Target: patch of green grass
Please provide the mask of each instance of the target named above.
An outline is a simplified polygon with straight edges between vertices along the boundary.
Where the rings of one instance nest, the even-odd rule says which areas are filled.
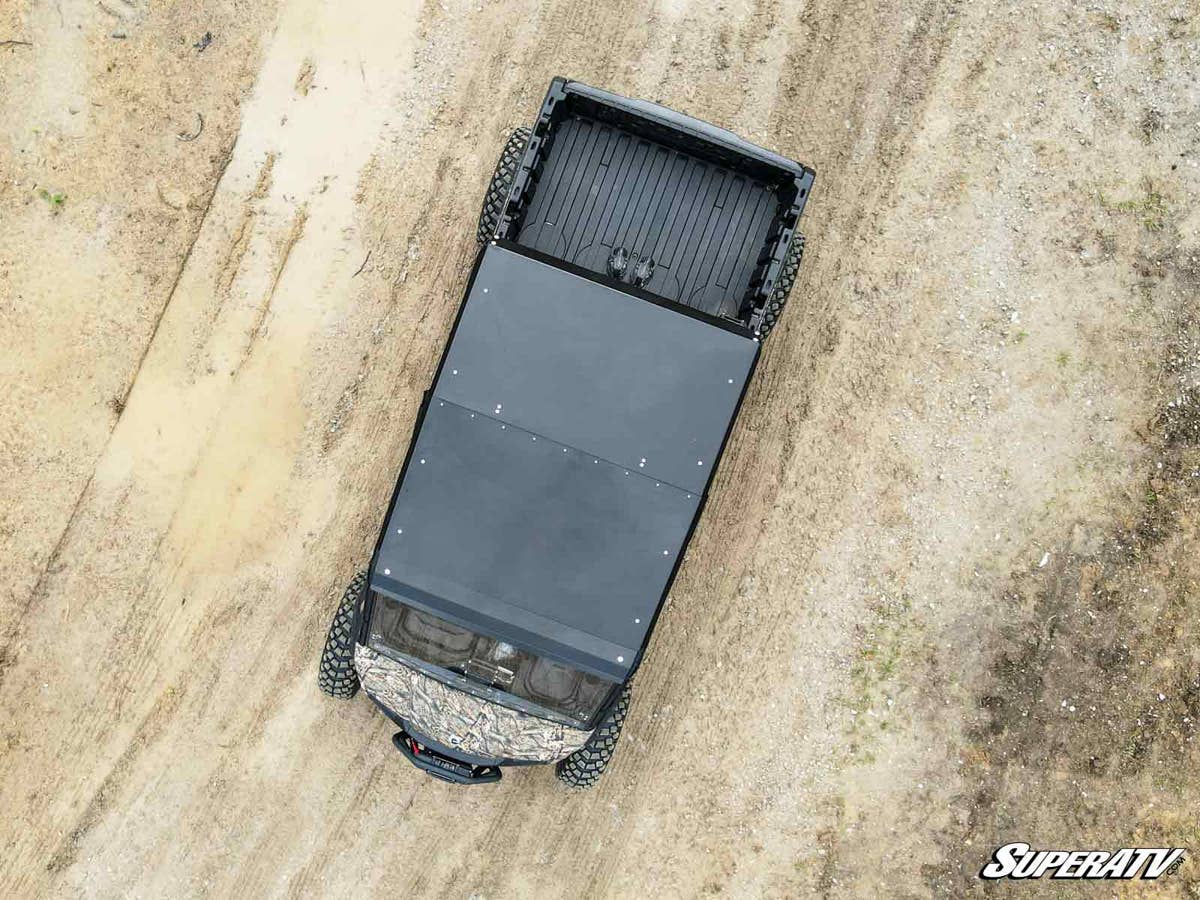
[[[67,198],[65,193],[59,192],[51,192],[44,188],[38,190],[38,196],[48,203],[52,211],[57,212],[63,207]]]
[[[889,702],[885,705],[886,696],[891,692],[886,689],[911,658],[911,649],[919,628],[911,618],[912,606],[910,598],[902,594],[900,597],[872,604],[869,622],[865,624],[856,658],[851,662],[848,688],[839,699],[839,704],[855,712],[848,732],[862,739],[852,755],[856,762],[868,764],[874,760],[870,735],[897,729]]]
[[[1142,227],[1150,231],[1161,231],[1165,226],[1169,210],[1165,196],[1147,180],[1144,184],[1142,196],[1128,200],[1116,201],[1109,200],[1101,193],[1100,198],[1101,205],[1109,210],[1137,217]]]
[[[1165,199],[1162,194],[1157,191],[1151,190],[1143,198],[1119,202],[1115,208],[1119,211],[1130,213],[1139,217],[1141,225],[1149,231],[1160,231],[1164,227],[1167,209]]]
[[[1059,368],[1064,368],[1070,363],[1071,357],[1070,353],[1064,349],[1057,354],[1055,359]]]
[[[1028,331],[1022,330],[1016,333],[1013,338],[1014,343],[1019,344],[1023,342],[1029,335]]]

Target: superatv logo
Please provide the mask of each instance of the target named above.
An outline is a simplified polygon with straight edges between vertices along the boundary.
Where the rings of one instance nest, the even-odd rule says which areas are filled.
[[[1127,879],[1156,879],[1164,874],[1174,873],[1181,864],[1185,848],[1125,848],[1114,851],[1090,850],[1033,850],[1027,843],[1016,842],[1002,845],[994,851],[991,861],[980,872],[980,878],[991,880],[1004,879],[1033,879],[1047,877],[1058,879],[1108,880]]]

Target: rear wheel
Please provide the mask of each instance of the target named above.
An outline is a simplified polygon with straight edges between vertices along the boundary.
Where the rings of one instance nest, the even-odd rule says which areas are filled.
[[[479,243],[484,243],[495,236],[502,212],[530,135],[530,129],[522,127],[514,130],[507,140],[498,161],[486,193],[479,219],[477,237]]]
[[[612,757],[629,707],[631,692],[630,685],[625,685],[617,702],[602,724],[596,730],[582,748],[556,764],[556,775],[564,783],[575,788],[585,788],[593,786],[599,779]]]
[[[359,682],[353,659],[354,645],[353,625],[355,612],[366,587],[367,572],[360,572],[349,584],[332,620],[320,659],[318,675],[318,687],[328,696],[338,699],[352,699],[359,689]]]
[[[763,341],[778,323],[799,270],[805,246],[805,239],[803,234],[797,231],[794,235],[780,275],[772,291],[765,307],[763,317],[759,325],[759,336]]]

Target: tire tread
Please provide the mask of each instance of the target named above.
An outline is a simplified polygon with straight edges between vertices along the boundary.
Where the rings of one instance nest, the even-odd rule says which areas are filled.
[[[331,622],[320,659],[317,679],[320,690],[331,698],[348,700],[355,696],[359,688],[359,680],[353,661],[354,643],[353,627],[355,612],[366,586],[367,575],[365,571],[357,574],[347,588]]]
[[[477,230],[477,241],[482,244],[493,238],[499,223],[501,215],[531,132],[528,128],[522,127],[514,130],[509,136],[504,146],[487,189],[482,207]]]
[[[612,758],[630,705],[631,687],[627,684],[607,718],[593,733],[585,745],[579,750],[557,763],[555,769],[558,779],[572,788],[587,788],[596,784]]]
[[[764,340],[777,325],[782,314],[795,281],[802,261],[805,245],[805,237],[801,232],[795,232],[779,278],[769,297],[764,309],[763,317],[759,325],[759,340]]]

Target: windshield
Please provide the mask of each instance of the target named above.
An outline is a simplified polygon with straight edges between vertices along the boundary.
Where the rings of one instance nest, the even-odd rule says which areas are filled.
[[[613,682],[582,672],[564,664],[535,656],[512,645],[478,633],[375,592],[369,641],[377,649],[397,651],[420,661],[448,670],[479,684],[504,692],[580,723],[587,723],[598,711],[614,686]]]

